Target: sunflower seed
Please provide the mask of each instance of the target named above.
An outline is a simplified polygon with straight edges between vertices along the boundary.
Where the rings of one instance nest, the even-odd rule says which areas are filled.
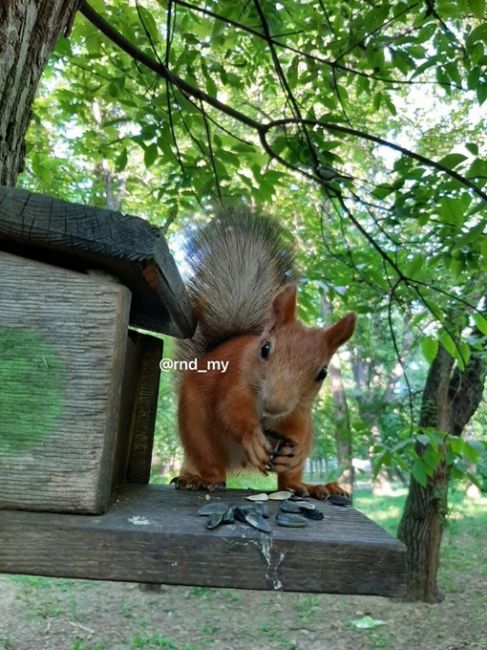
[[[300,500],[298,500],[293,501],[293,502],[298,504],[302,510],[306,509],[307,510],[315,510],[316,506],[312,503],[308,501]]]
[[[272,530],[268,522],[259,514],[255,512],[248,512],[244,514],[246,523],[259,530],[266,533],[271,533]]]
[[[305,509],[301,508],[301,515],[306,518],[312,520],[321,520],[324,518],[324,514],[320,511],[315,509],[313,510]]]
[[[280,526],[289,527],[304,527],[308,525],[308,520],[301,516],[296,514],[281,513],[276,514],[276,521]]]
[[[209,516],[213,514],[219,514],[224,515],[227,509],[228,505],[224,503],[217,502],[214,502],[203,505],[198,511],[198,515],[203,516]]]
[[[269,494],[267,499],[280,501],[284,500],[288,500],[292,495],[292,493],[288,491],[278,491]]]
[[[206,528],[211,530],[219,526],[223,521],[223,514],[217,513],[212,513],[211,516],[210,514],[206,523]]]
[[[280,511],[283,512],[287,513],[300,514],[301,512],[301,508],[299,503],[287,500],[285,501],[281,501],[279,505]]]
[[[347,506],[352,504],[352,500],[347,497],[339,495],[329,495],[326,499],[327,502],[333,505],[338,506],[343,506],[341,507]]]
[[[265,493],[261,493],[257,494],[253,494],[246,497],[245,498],[250,501],[254,501],[259,502],[266,501],[271,497]]]
[[[235,522],[234,507],[230,504],[225,512],[222,519],[222,523],[225,524],[232,524]]]

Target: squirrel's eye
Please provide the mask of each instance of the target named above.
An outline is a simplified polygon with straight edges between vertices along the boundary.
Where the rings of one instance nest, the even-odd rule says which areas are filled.
[[[326,378],[327,374],[327,367],[323,367],[318,374],[316,378],[316,381],[322,381]]]
[[[268,359],[270,354],[271,349],[271,345],[270,341],[267,341],[262,345],[260,353],[262,358],[264,359]]]

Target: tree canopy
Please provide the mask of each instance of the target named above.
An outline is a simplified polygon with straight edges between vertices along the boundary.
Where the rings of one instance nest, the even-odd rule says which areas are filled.
[[[463,370],[473,347],[472,326],[484,337],[487,331],[483,301],[487,268],[487,239],[484,235],[487,171],[484,104],[487,94],[484,7],[483,1],[403,2],[284,2],[222,0],[200,3],[172,0],[129,3],[82,2],[70,39],[61,39],[47,69],[34,111],[24,185],[68,198],[116,207],[145,216],[172,233],[211,210],[214,201],[248,200],[268,205],[294,232],[301,252],[303,272],[302,312],[311,322],[320,315],[320,296],[323,291],[340,306],[378,315],[410,396],[415,392],[407,373],[419,345],[426,362],[431,363],[442,344]],[[402,350],[401,328],[410,328],[408,350]]]

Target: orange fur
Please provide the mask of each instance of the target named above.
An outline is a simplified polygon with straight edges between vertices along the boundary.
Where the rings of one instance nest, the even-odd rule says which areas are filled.
[[[296,286],[288,284],[275,297],[267,324],[262,335],[245,335],[232,338],[198,359],[199,369],[205,369],[209,360],[229,362],[225,373],[213,369],[205,373],[192,370],[185,371],[181,377],[179,405],[179,425],[185,456],[182,474],[176,481],[179,488],[218,489],[224,486],[228,471],[250,466],[265,472],[270,462],[271,444],[264,434],[264,429],[275,430],[293,443],[285,446],[274,459],[272,469],[277,472],[279,489],[293,488],[296,492],[322,498],[328,495],[346,493],[335,483],[315,486],[303,483],[303,470],[313,442],[311,411],[312,402],[322,383],[316,379],[321,369],[327,366],[336,349],[351,337],[355,326],[355,314],[349,314],[328,329],[307,328],[296,319]],[[271,346],[268,359],[262,357],[262,346],[269,341]]]

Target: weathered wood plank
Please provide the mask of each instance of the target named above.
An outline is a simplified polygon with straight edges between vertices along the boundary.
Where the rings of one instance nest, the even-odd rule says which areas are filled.
[[[133,433],[131,442],[127,478],[129,482],[145,484],[150,481],[151,466],[160,379],[160,369],[159,364],[162,357],[163,343],[160,339],[139,334],[137,343],[140,363],[137,382],[133,423]]]
[[[130,290],[116,282],[0,252],[0,507],[99,513],[105,509],[110,497],[114,452],[118,424],[130,302]]]
[[[139,332],[130,331],[128,336],[121,404],[113,480],[113,487],[119,486],[127,481],[144,484],[149,482],[150,478],[152,454],[160,377],[159,363],[162,356],[163,340]]]
[[[143,219],[112,211],[74,204],[18,189],[0,186],[0,248],[45,261],[76,269],[100,268],[118,277],[132,292],[131,324],[150,330],[163,332],[183,338],[190,336],[194,330],[192,311],[186,290],[162,233]]]
[[[121,399],[118,428],[114,458],[114,462],[112,482],[112,490],[126,482],[128,466],[133,437],[135,408],[137,389],[140,373],[140,356],[139,333],[134,331],[128,331],[125,364],[122,384]]]
[[[325,515],[324,520],[310,522],[310,526],[302,529],[279,528],[271,518],[272,536],[238,524],[225,526],[212,531],[205,530],[204,519],[196,514],[200,506],[207,502],[204,493],[180,492],[165,486],[133,486],[125,486],[116,496],[106,515],[96,517],[0,511],[0,572],[158,583],[318,592],[374,594],[388,596],[404,595],[405,575],[405,550],[403,545],[356,510],[315,502]],[[228,491],[215,498],[229,503],[241,500],[245,492]],[[271,508],[277,512],[278,504],[272,503]]]

